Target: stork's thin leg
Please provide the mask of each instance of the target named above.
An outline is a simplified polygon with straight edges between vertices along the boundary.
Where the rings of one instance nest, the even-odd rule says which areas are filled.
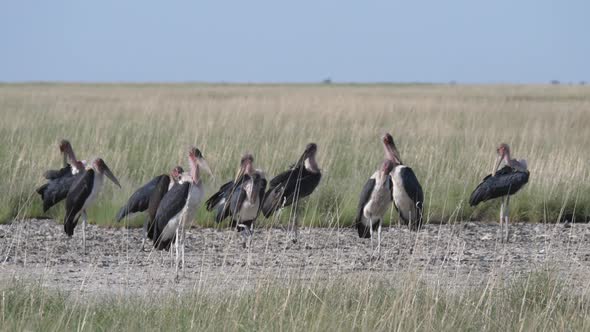
[[[369,226],[370,236],[371,252],[375,251],[374,250],[373,239],[373,225],[372,220],[373,219],[369,218]]]
[[[299,208],[299,204],[295,204],[293,208],[294,212],[293,221],[291,225],[290,236],[293,243],[297,243],[298,239],[298,222],[299,214],[298,212]]]
[[[183,226],[183,229],[181,229],[181,235],[182,241],[180,245],[181,245],[181,268],[184,274],[185,262],[185,241],[186,233]]]
[[[377,251],[378,256],[380,256],[381,240],[381,238],[382,222],[383,221],[379,220],[379,223],[377,231],[378,236]]]
[[[506,231],[506,242],[509,242],[509,204],[510,196],[507,196],[506,198],[505,213],[504,220]]]
[[[502,199],[502,201],[500,209],[500,233],[501,241],[503,244],[504,240],[504,232],[503,228],[504,214],[504,199]]]
[[[175,232],[175,256],[175,264],[176,278],[178,281],[179,275],[178,271],[179,265],[179,244],[180,240],[179,235],[179,229],[178,226]]]
[[[252,222],[250,226],[248,241],[248,244],[247,244],[250,249],[252,241],[253,236],[254,226],[254,222]]]
[[[246,225],[242,224],[239,224],[237,228],[238,228],[240,234],[242,239],[242,247],[245,248],[246,248],[247,244],[247,239],[248,235],[247,233],[248,231]]]
[[[145,243],[147,238],[148,226],[148,220],[146,217],[146,219],[143,226],[143,234],[142,245],[141,250],[144,251],[145,249]]]
[[[83,254],[86,255],[86,237],[85,230],[87,222],[87,214],[85,210],[82,213],[82,226],[83,244]]]

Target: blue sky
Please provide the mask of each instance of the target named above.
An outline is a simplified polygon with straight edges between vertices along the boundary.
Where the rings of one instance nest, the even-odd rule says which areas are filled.
[[[162,1],[136,0],[64,1],[3,0],[0,6],[0,81],[167,82],[203,81],[214,82],[317,82],[330,76],[335,82],[443,82],[456,81],[462,83],[546,83],[553,79],[568,82],[590,81],[590,2],[581,0],[563,1],[530,0],[454,1],[306,1]]]

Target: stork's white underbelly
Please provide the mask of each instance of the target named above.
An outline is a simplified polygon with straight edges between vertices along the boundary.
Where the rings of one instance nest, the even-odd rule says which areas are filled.
[[[407,193],[404,188],[403,181],[400,174],[401,169],[407,166],[397,166],[392,173],[392,179],[394,184],[393,189],[393,198],[398,210],[406,219],[410,220],[414,220],[416,218],[417,214],[416,206],[414,201]]]
[[[238,219],[239,222],[254,220],[256,217],[258,212],[259,206],[259,197],[257,197],[255,202],[252,203],[249,199],[246,199],[243,203],[241,208],[239,212]]]
[[[376,183],[370,198],[366,204],[363,209],[363,217],[361,221],[364,225],[369,225],[383,219],[384,214],[385,214],[390,206],[391,202],[390,192],[387,187],[383,182],[384,180],[380,177],[380,173],[377,172],[371,177],[376,179]]]
[[[204,196],[204,191],[201,185],[191,185],[189,191],[189,195],[185,204],[181,211],[171,218],[167,224],[162,232],[161,239],[168,239],[173,238],[175,234],[178,227],[180,227],[181,221],[184,221],[183,227],[189,227],[193,222],[195,213]]]

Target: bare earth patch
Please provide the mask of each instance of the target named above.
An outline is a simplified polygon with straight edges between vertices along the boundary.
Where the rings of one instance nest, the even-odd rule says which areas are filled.
[[[551,269],[568,280],[569,284],[580,291],[588,284],[586,280],[590,272],[590,227],[586,224],[512,224],[511,243],[503,244],[496,240],[500,227],[496,224],[470,222],[453,225],[427,225],[423,231],[415,233],[401,227],[384,228],[381,258],[372,261],[369,240],[359,239],[353,228],[307,228],[302,230],[300,243],[292,244],[282,229],[256,229],[252,246],[249,250],[242,249],[238,233],[228,229],[192,228],[187,233],[186,266],[180,282],[175,282],[173,260],[168,252],[141,251],[141,230],[90,226],[87,230],[87,255],[81,255],[81,228],[70,240],[64,235],[62,225],[49,220],[26,220],[0,226],[0,281],[13,280],[41,280],[43,285],[61,290],[105,295],[120,294],[149,295],[164,292],[182,292],[196,289],[214,292],[240,290],[252,287],[257,282],[268,280],[315,280],[364,277],[373,277],[395,283],[397,276],[412,274],[428,283],[446,286],[450,290],[463,290],[473,287],[485,286],[490,280],[504,282],[533,271]]]

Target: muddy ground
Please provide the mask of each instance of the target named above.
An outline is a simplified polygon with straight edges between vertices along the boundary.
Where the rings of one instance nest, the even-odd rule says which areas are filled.
[[[505,245],[498,241],[499,224],[470,222],[453,225],[427,225],[419,234],[400,227],[384,228],[381,256],[374,260],[368,239],[359,239],[353,228],[302,229],[299,243],[292,244],[283,229],[257,229],[250,250],[243,249],[237,232],[227,229],[193,228],[188,231],[186,253],[186,265],[180,281],[176,282],[169,252],[141,251],[141,229],[108,228],[92,226],[87,227],[87,255],[82,254],[82,235],[79,226],[73,238],[69,239],[65,236],[62,225],[49,220],[26,220],[0,226],[0,282],[11,280],[40,280],[43,285],[63,290],[78,290],[95,294],[147,294],[165,292],[182,292],[197,288],[210,291],[240,289],[251,286],[257,281],[270,279],[283,281],[332,279],[372,275],[394,282],[399,276],[412,274],[428,283],[435,283],[456,290],[479,286],[492,280],[509,281],[531,271],[549,269],[566,278],[571,285],[583,291],[588,285],[590,266],[590,228],[588,224],[514,224],[511,228],[511,242]]]

